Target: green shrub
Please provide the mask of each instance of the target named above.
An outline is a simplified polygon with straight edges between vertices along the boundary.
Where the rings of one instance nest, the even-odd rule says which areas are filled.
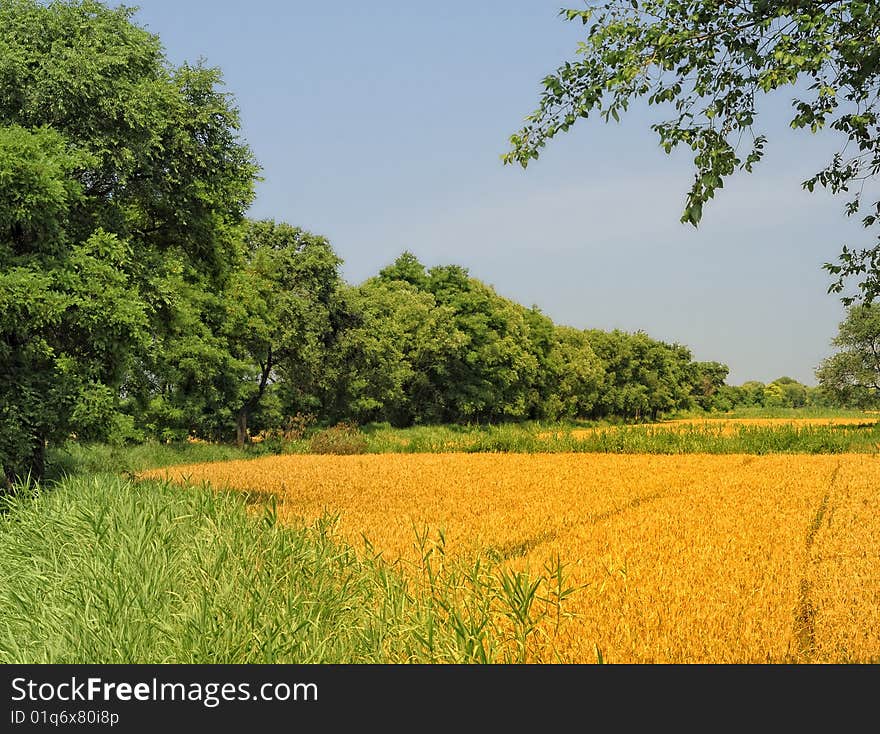
[[[309,443],[310,451],[316,454],[334,454],[338,455],[361,454],[366,452],[368,448],[368,439],[358,428],[354,423],[341,422],[336,425],[318,432],[312,436]]]

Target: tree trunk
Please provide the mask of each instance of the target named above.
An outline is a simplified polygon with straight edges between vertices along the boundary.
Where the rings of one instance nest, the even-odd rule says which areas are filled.
[[[30,463],[30,477],[32,481],[38,482],[42,482],[45,476],[46,439],[42,436],[38,436],[34,442]]]
[[[47,441],[43,436],[34,436],[32,445],[31,455],[16,466],[5,465],[0,476],[0,494],[12,493],[17,483],[24,481],[41,483],[45,477]]]
[[[260,380],[257,394],[245,402],[239,410],[237,417],[236,432],[236,441],[239,448],[250,441],[247,431],[247,425],[250,412],[256,409],[267,387],[273,364],[273,359],[272,350],[269,348],[266,362],[260,364],[261,368]]]
[[[249,437],[247,431],[248,416],[249,410],[249,405],[245,404],[239,411],[237,416],[236,431],[236,442],[238,447],[243,447],[245,443],[249,442]]]

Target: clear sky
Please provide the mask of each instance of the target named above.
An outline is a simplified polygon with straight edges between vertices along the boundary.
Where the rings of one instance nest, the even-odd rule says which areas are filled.
[[[737,176],[707,208],[699,231],[678,222],[692,175],[687,151],[666,156],[648,127],[664,113],[639,105],[617,126],[590,119],[551,143],[527,171],[500,163],[509,137],[537,105],[541,78],[573,54],[582,29],[557,17],[564,0],[394,0],[314,2],[271,0],[142,0],[135,20],[160,36],[173,63],[203,59],[220,69],[243,114],[243,134],[262,165],[264,178],[250,216],[283,220],[327,237],[344,260],[343,275],[352,284],[368,278],[406,249],[428,265],[460,263],[503,295],[527,305],[536,304],[555,321],[582,328],[644,330],[655,338],[688,344],[697,359],[727,362],[732,384],[787,375],[814,385],[813,370],[826,355],[844,311],[820,265],[835,258],[843,243],[864,247],[866,232],[842,215],[842,201],[801,191],[800,182],[822,166],[840,141],[787,129],[792,92],[786,91],[759,107],[759,127],[770,137],[766,159],[754,174]]]

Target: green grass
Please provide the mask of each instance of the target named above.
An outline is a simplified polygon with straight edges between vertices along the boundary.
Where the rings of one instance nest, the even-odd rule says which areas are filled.
[[[129,475],[149,469],[173,465],[227,460],[264,455],[270,451],[258,443],[240,449],[230,444],[188,443],[168,443],[151,442],[135,445],[119,446],[103,444],[82,444],[72,440],[58,447],[50,447],[47,471],[50,479],[58,479],[73,474],[120,474]]]
[[[250,504],[254,497],[152,482],[134,482],[118,475],[82,475],[65,478],[48,491],[25,486],[3,500],[0,527],[0,664],[117,663],[372,663],[401,662],[503,662],[527,660],[530,640],[541,617],[555,611],[534,603],[537,594],[559,599],[566,594],[556,568],[536,577],[506,573],[482,559],[458,566],[443,559],[443,544],[430,541],[427,532],[417,538],[424,563],[414,571],[424,586],[368,551],[359,552],[334,537],[331,517],[307,527],[286,527],[276,522],[272,505]]]
[[[857,418],[866,416],[864,411],[856,409],[817,407],[813,406],[796,408],[776,407],[762,407],[758,406],[746,407],[741,406],[730,411],[710,413],[703,411],[684,411],[669,417],[698,419],[715,418],[836,418],[844,417]]]
[[[675,430],[665,430],[652,425],[552,424],[527,423],[492,426],[444,426],[395,429],[385,426],[369,426],[364,429],[366,453],[506,452],[529,453],[545,452],[678,454],[682,453],[753,454],[784,453],[877,453],[880,448],[880,425],[865,422],[860,424],[829,426],[742,426],[727,436],[719,426],[696,425]],[[575,431],[589,427],[594,431],[586,435]],[[292,446],[290,450],[297,453],[301,447]]]
[[[862,423],[847,425],[779,426],[742,426],[728,436],[717,426],[700,424],[671,431],[644,424],[619,425],[593,422],[544,423],[532,422],[495,425],[456,425],[422,426],[400,429],[382,423],[363,426],[354,433],[317,430],[300,441],[255,443],[240,449],[232,445],[196,443],[168,444],[153,443],[131,446],[84,445],[73,442],[51,449],[49,456],[49,477],[56,478],[77,473],[114,473],[132,476],[142,470],[171,465],[258,457],[272,453],[310,453],[316,450],[331,453],[373,453],[504,452],[530,453],[545,452],[678,454],[682,453],[749,454],[789,453],[817,454],[830,453],[878,453],[880,449],[880,424]],[[777,415],[765,410],[735,417],[786,417],[797,418],[866,417],[863,413],[839,411],[804,411]],[[593,433],[586,435],[576,430],[593,427]]]
[[[752,454],[759,455],[776,453],[799,454],[877,453],[880,448],[880,427],[872,424],[847,426],[743,426],[727,436],[719,428],[695,426],[673,431],[640,426],[626,427],[600,430],[588,437],[561,437],[552,441],[554,451],[622,453],[682,454],[687,453],[730,454]]]

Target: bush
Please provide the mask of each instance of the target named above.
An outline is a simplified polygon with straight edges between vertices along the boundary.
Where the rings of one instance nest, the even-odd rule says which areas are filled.
[[[310,452],[317,454],[334,454],[338,455],[361,454],[367,451],[368,444],[366,436],[360,431],[356,424],[347,422],[340,422],[334,426],[320,431],[313,435],[310,441]]]

